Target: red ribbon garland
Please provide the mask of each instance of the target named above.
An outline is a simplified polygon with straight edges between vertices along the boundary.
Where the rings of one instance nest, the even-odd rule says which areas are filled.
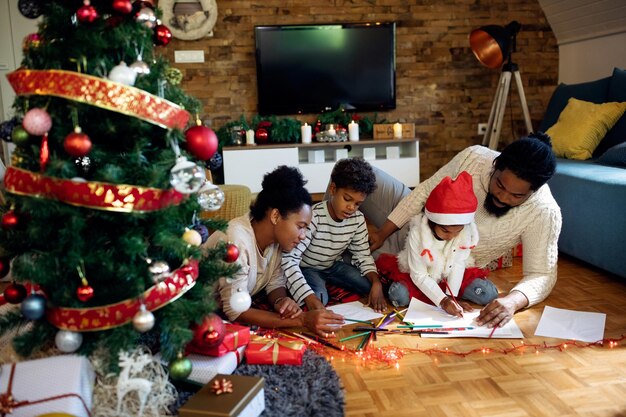
[[[8,414],[12,414],[15,409],[20,407],[38,404],[40,403],[52,401],[64,398],[77,397],[83,405],[88,416],[91,417],[91,413],[84,400],[80,395],[73,393],[64,394],[38,400],[34,401],[25,400],[23,401],[17,401],[13,399],[12,392],[12,386],[16,365],[14,362],[11,366],[11,370],[6,393],[0,394],[0,408],[1,416],[4,417]]]

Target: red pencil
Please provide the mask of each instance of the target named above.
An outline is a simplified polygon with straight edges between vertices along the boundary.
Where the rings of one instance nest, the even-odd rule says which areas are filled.
[[[462,311],[462,308],[458,302],[457,301],[450,288],[448,284],[447,279],[445,279],[443,280],[447,289],[450,294],[450,296],[455,304],[457,304]],[[463,315],[461,312],[461,317],[463,317]]]
[[[495,331],[498,326],[496,325],[495,325],[490,333],[489,338],[493,338],[492,337]]]

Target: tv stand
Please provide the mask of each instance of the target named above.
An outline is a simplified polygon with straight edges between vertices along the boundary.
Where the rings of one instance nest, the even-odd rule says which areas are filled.
[[[325,192],[333,166],[347,151],[347,157],[364,157],[367,161],[367,155],[375,154],[375,159],[368,160],[370,164],[386,172],[410,187],[418,185],[420,181],[419,166],[419,139],[370,140],[365,139],[357,142],[317,142],[309,144],[282,144],[223,147],[224,180],[225,184],[240,184],[248,186],[252,192],[259,192],[264,174],[281,165],[298,167],[307,180],[306,188],[312,194]]]

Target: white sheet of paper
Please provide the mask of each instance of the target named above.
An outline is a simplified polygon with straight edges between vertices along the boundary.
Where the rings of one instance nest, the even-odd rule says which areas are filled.
[[[328,306],[327,309],[341,315],[346,318],[366,321],[382,317],[384,315],[375,311],[371,308],[366,306],[358,300],[353,302],[338,304],[332,306]],[[355,322],[346,322],[346,324],[352,324]]]
[[[588,342],[595,342],[604,339],[606,313],[586,312],[562,309],[546,306],[542,314],[535,332],[535,336],[542,336],[551,337]]]
[[[479,310],[463,313],[463,318],[458,318],[450,315],[440,308],[432,305],[427,304],[416,299],[412,298],[407,312],[404,321],[417,325],[428,326],[426,325],[441,326],[444,328],[457,327],[472,327],[474,328],[460,331],[448,331],[448,334],[434,334],[422,333],[421,337],[432,338],[449,338],[464,337],[489,338],[493,329],[483,326],[478,326],[475,321],[480,312]],[[497,328],[491,337],[494,338],[523,338],[523,334],[513,319],[502,328]]]

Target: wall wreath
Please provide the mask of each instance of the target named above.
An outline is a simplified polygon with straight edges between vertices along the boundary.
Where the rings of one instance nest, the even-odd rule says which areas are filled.
[[[163,12],[163,20],[170,30],[175,38],[185,40],[196,40],[208,36],[213,36],[213,29],[216,23],[218,10],[216,0],[198,0],[203,10],[190,14],[176,15],[173,10],[177,0],[159,0],[159,6]]]

